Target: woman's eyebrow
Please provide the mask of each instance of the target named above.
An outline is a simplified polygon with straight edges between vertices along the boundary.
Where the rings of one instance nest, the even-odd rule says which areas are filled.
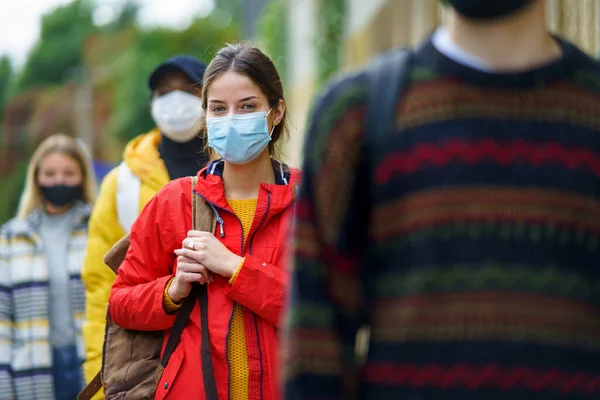
[[[239,103],[254,99],[259,99],[259,97],[257,96],[251,96],[238,100],[238,104]],[[211,103],[220,103],[225,104],[226,102],[221,100],[215,99],[209,99],[208,102]]]
[[[253,99],[258,99],[258,97],[256,96],[250,96],[245,98],[244,98],[238,101],[239,102],[243,102]]]

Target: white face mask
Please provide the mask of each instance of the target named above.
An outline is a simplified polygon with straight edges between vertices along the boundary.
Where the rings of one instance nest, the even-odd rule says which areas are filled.
[[[202,102],[200,98],[191,94],[177,90],[166,94],[153,100],[152,105],[152,115],[155,122],[163,134],[175,142],[183,143],[189,141],[196,136],[203,127],[204,121],[204,111],[202,107]]]

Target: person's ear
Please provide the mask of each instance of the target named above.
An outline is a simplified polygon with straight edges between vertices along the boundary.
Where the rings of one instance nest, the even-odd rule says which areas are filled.
[[[273,108],[273,126],[277,126],[282,121],[285,114],[286,109],[286,105],[284,99],[280,99],[278,104],[277,106]]]

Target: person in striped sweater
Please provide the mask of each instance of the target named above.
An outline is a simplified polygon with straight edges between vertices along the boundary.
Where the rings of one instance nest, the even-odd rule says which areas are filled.
[[[293,276],[285,353],[285,399],[409,399],[413,400],[578,399],[600,398],[600,65],[572,44],[547,32],[544,0],[501,1],[450,0],[450,20],[414,51],[405,78],[406,88],[396,104],[395,128],[374,148],[365,148],[368,87],[365,70],[338,80],[325,91],[314,107],[305,149],[304,182],[298,205]],[[364,325],[370,329],[367,358],[356,362],[354,349],[356,333]]]

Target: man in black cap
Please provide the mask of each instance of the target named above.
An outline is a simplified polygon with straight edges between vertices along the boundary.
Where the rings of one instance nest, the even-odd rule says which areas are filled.
[[[127,146],[124,153],[124,161],[107,175],[102,184],[97,202],[90,220],[88,241],[82,274],[82,278],[86,287],[86,321],[83,327],[83,333],[86,351],[86,360],[84,367],[86,381],[90,381],[100,369],[106,309],[111,286],[116,275],[103,263],[103,256],[116,242],[128,232],[139,212],[158,191],[171,180],[196,174],[208,161],[204,137],[200,134],[204,126],[205,121],[201,98],[201,85],[206,65],[196,58],[186,55],[177,55],[160,64],[149,77],[148,84],[152,93],[151,112],[157,128],[133,139]]]
[[[174,179],[186,176],[195,175],[199,168],[205,165],[208,160],[207,154],[204,150],[205,142],[199,134],[204,126],[204,113],[201,100],[201,84],[206,65],[193,57],[185,55],[177,55],[157,67],[149,78],[148,83],[152,93],[152,116],[162,136],[158,149],[160,156],[165,163],[170,178]]]

